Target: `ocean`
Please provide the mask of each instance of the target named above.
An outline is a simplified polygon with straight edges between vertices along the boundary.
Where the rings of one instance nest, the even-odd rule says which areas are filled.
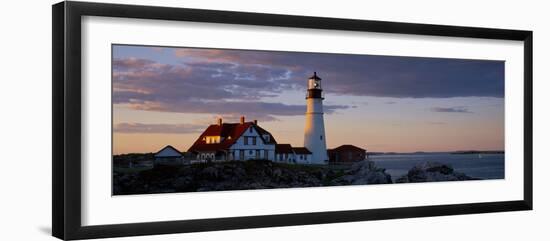
[[[504,161],[504,154],[484,154],[480,155],[476,154],[460,154],[438,153],[424,153],[420,154],[414,154],[374,155],[369,156],[368,159],[375,162],[378,166],[386,169],[386,172],[390,174],[394,180],[406,174],[410,168],[418,164],[428,161],[433,162],[437,162],[449,165],[453,167],[455,171],[461,172],[472,177],[484,179],[503,179],[505,166]]]

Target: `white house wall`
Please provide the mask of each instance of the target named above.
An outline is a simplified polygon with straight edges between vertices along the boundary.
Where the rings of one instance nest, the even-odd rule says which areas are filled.
[[[275,162],[292,163],[294,163],[296,159],[294,153],[286,153],[286,157],[285,158],[285,153],[279,153],[277,154],[276,155]]]
[[[302,164],[311,164],[312,162],[312,156],[311,154],[296,154],[296,162]],[[302,159],[300,159],[300,156],[303,155],[304,158]]]
[[[308,164],[312,164],[312,155],[310,154],[303,154],[288,153],[285,159],[285,153],[278,153],[275,158],[275,162],[291,163]],[[305,158],[301,159],[300,158],[301,154]]]
[[[259,155],[259,159],[264,159],[264,151],[268,150],[267,151],[267,156],[268,160],[275,160],[275,144],[265,144],[256,130],[252,126],[244,132],[234,144],[230,147],[230,151],[234,151],[234,155],[233,159],[238,160],[240,159],[240,155],[239,151],[244,149],[244,160],[257,159],[256,151],[258,150],[260,151]],[[252,145],[251,139],[247,146],[245,144],[244,137],[256,137],[256,145]],[[250,132],[250,128],[252,128],[252,132]]]

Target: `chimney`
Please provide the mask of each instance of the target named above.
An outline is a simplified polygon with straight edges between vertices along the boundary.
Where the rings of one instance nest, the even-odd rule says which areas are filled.
[[[240,124],[244,124],[245,120],[245,118],[246,117],[242,116],[240,118]]]
[[[257,120],[253,120],[254,125],[257,125],[258,121]]]
[[[217,120],[217,124],[220,126],[222,126],[223,121],[222,118],[218,118]]]

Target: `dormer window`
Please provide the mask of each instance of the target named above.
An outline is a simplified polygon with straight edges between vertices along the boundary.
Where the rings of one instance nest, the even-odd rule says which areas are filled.
[[[271,141],[270,140],[270,136],[268,135],[263,135],[264,140],[267,142]]]
[[[215,144],[220,143],[221,139],[221,137],[219,136],[206,136],[205,138],[205,142],[208,144]]]

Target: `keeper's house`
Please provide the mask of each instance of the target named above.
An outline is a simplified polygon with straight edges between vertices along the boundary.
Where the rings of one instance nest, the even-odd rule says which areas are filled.
[[[223,119],[219,118],[216,124],[210,125],[199,137],[189,149],[188,151],[193,157],[194,161],[203,162],[217,162],[237,160],[245,161],[246,160],[268,160],[278,162],[285,162],[289,163],[296,162],[296,156],[294,151],[290,144],[284,144],[288,148],[281,149],[272,134],[259,126],[256,120],[250,122],[246,122],[244,117],[241,117],[239,123],[223,123]],[[311,159],[311,153],[305,147],[298,150],[303,157],[304,162]]]
[[[199,137],[189,149],[188,152],[193,153],[196,160],[205,162],[216,161],[245,160],[258,159],[274,160],[275,154],[275,147],[276,141],[270,133],[257,125],[257,121],[249,122],[245,122],[245,118],[241,117],[239,123],[224,123],[220,117],[217,124],[210,125]]]

